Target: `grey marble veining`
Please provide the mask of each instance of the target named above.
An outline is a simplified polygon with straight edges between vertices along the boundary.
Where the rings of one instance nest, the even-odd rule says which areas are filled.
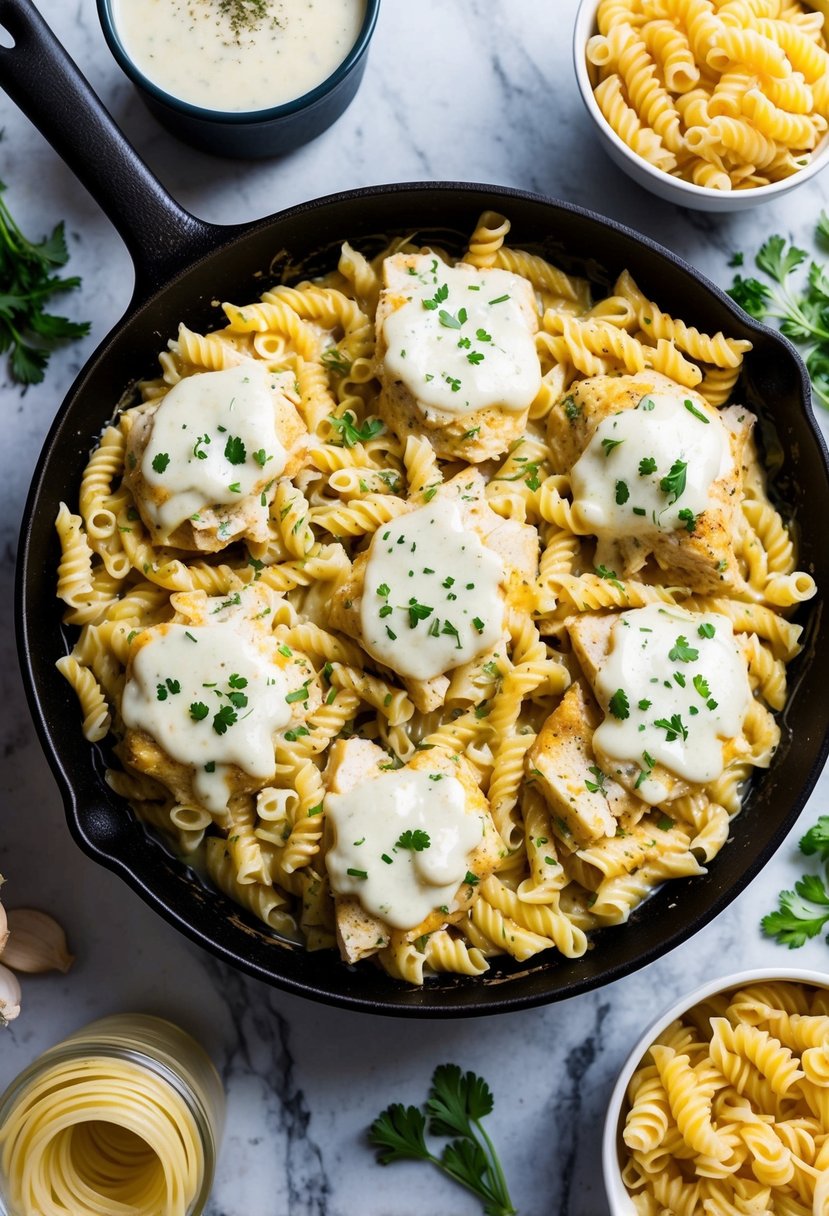
[[[786,843],[758,878],[715,921],[662,960],[610,987],[545,1008],[451,1023],[389,1019],[335,1010],[278,993],[231,970],[183,940],[117,879],[82,856],[68,835],[58,795],[35,740],[17,670],[11,616],[11,595],[17,530],[27,487],[46,431],[75,374],[127,306],[133,280],[128,256],[110,223],[28,121],[0,94],[0,173],[11,205],[29,233],[40,234],[65,217],[71,250],[70,272],[83,275],[83,290],[65,301],[73,316],[92,319],[91,336],[55,356],[45,384],[22,392],[0,379],[0,707],[0,864],[9,905],[41,905],[66,923],[78,961],[68,976],[26,979],[23,1016],[0,1038],[0,1086],[63,1033],[102,1013],[131,1008],[164,1014],[192,1029],[213,1052],[228,1090],[228,1124],[208,1216],[472,1216],[481,1209],[475,1200],[423,1166],[377,1167],[363,1137],[372,1118],[390,1101],[423,1102],[434,1066],[451,1059],[488,1077],[496,1097],[490,1122],[521,1216],[607,1216],[598,1165],[601,1122],[616,1072],[631,1044],[658,1009],[708,977],[742,966],[798,963],[826,971],[829,951],[819,939],[792,956],[760,935],[758,919],[801,871],[796,839],[826,806],[825,776]],[[90,0],[41,0],[42,11],[148,163],[183,206],[214,222],[234,222],[264,215],[313,196],[372,183],[425,179],[488,181],[564,198],[605,213],[669,246],[724,286],[731,280],[725,263],[736,248],[750,253],[775,229],[808,244],[816,214],[829,200],[829,179],[817,179],[777,204],[729,218],[680,211],[639,190],[606,159],[594,139],[576,91],[569,57],[574,0],[384,0],[363,88],[344,118],[314,143],[278,162],[224,163],[180,146],[153,122],[109,56]]]

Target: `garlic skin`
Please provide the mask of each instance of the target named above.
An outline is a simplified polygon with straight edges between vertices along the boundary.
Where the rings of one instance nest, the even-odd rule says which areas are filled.
[[[55,970],[66,973],[75,959],[69,951],[64,930],[50,915],[35,909],[10,909],[7,914],[8,930],[8,939],[2,951],[2,964],[15,971],[33,974]]]
[[[9,1022],[15,1019],[20,1013],[21,991],[19,982],[15,974],[0,963],[0,1026],[4,1026]]]
[[[7,943],[9,935],[6,910],[0,902],[0,954],[2,954]],[[0,882],[3,880],[0,877]]]

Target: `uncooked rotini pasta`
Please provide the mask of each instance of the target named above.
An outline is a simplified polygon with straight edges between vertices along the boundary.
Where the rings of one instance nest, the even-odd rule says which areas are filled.
[[[779,7],[744,2],[720,3],[716,0],[633,0],[629,3],[599,4],[596,32],[588,39],[585,50],[588,74],[599,111],[613,134],[653,168],[704,188],[727,192],[761,187],[795,174],[809,164],[826,132],[829,115],[829,63],[823,26],[824,14],[794,0],[783,15]]]
[[[666,1204],[671,1212],[740,1213],[755,1211],[782,1213],[822,1213],[826,1161],[820,1155],[829,1135],[829,1104],[814,1097],[826,1092],[825,1025],[821,1045],[809,1048],[791,1029],[798,1021],[815,1027],[824,1020],[819,1013],[825,990],[785,979],[747,988],[726,990],[688,1010],[652,1043],[630,1081],[622,1114],[620,1173],[637,1211],[661,1211]]]
[[[58,666],[78,696],[86,738],[109,741],[109,784],[182,860],[271,933],[317,951],[336,947],[348,964],[371,960],[401,982],[420,983],[439,972],[480,977],[498,956],[581,958],[595,927],[620,924],[662,882],[703,873],[725,843],[752,773],[770,764],[786,693],[786,663],[798,653],[801,625],[790,618],[816,588],[801,570],[785,518],[770,505],[748,410],[725,404],[751,344],[724,333],[707,334],[651,301],[626,271],[604,298],[533,251],[510,246],[508,218],[487,211],[457,256],[406,237],[372,255],[345,245],[336,270],[314,281],[268,285],[259,302],[221,304],[224,324],[203,334],[182,323],[161,356],[161,370],[105,427],[82,480],[78,513],[63,505],[55,522],[61,547],[57,589],[76,639]],[[682,1044],[665,1042],[664,1078],[649,1081],[650,1105],[637,1141],[652,1161],[662,1097],[713,1180],[749,1145],[713,1131],[677,1094],[688,1085]],[[661,18],[642,33],[631,2],[602,5],[601,23],[624,11],[632,34],[601,36],[624,49],[623,78],[641,72],[644,47],[694,92],[688,53],[705,36],[697,26],[681,38]],[[745,1046],[755,1087],[779,1085],[782,1073],[759,1049],[777,1029],[769,1025]],[[623,657],[625,631],[652,638],[655,677]],[[661,89],[641,80],[668,144],[677,125]],[[816,1051],[803,1068],[816,1091],[828,1064]],[[743,1055],[722,1037],[733,1075],[743,1077]],[[773,1144],[755,1139],[770,1177]]]

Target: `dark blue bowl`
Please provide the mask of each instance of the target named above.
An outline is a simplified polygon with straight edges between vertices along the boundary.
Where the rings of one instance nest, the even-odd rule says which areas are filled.
[[[247,159],[260,159],[284,154],[315,138],[339,118],[353,99],[365,70],[368,50],[379,12],[380,0],[366,0],[366,12],[358,37],[349,54],[331,75],[314,89],[293,100],[271,108],[245,112],[233,112],[209,109],[186,102],[163,90],[139,70],[121,40],[113,17],[111,0],[97,0],[98,13],[105,38],[118,64],[134,84],[146,106],[161,124],[174,135],[197,149],[219,156]]]

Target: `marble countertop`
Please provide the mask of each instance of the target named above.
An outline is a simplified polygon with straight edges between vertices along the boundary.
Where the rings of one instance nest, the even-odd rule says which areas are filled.
[[[757,879],[710,925],[658,962],[603,989],[545,1008],[450,1023],[387,1019],[314,1005],[248,979],[201,952],[150,911],[121,881],[85,858],[70,839],[57,791],[30,725],[15,654],[11,604],[17,530],[28,483],[46,430],[75,373],[128,304],[132,268],[115,230],[30,123],[0,94],[0,177],[8,186],[8,202],[28,233],[38,235],[66,217],[73,272],[83,276],[83,288],[67,306],[92,321],[92,335],[55,356],[44,384],[23,392],[0,377],[4,441],[0,446],[0,799],[0,860],[6,904],[47,908],[65,923],[78,960],[68,976],[25,979],[23,1015],[0,1037],[0,1087],[62,1034],[107,1011],[135,1009],[161,1013],[192,1029],[212,1051],[228,1087],[229,1118],[208,1216],[416,1216],[463,1216],[481,1211],[475,1200],[424,1167],[378,1167],[364,1141],[365,1126],[389,1101],[422,1102],[434,1066],[449,1059],[487,1076],[497,1098],[491,1125],[521,1216],[606,1216],[598,1159],[602,1117],[615,1075],[632,1043],[657,1010],[712,975],[747,966],[803,965],[827,971],[829,947],[820,939],[791,954],[761,935],[758,920],[801,872],[796,839],[827,805],[824,776],[790,837]],[[341,189],[396,180],[444,179],[494,182],[555,196],[602,211],[665,244],[722,284],[730,282],[727,260],[736,248],[750,253],[773,230],[807,244],[829,188],[827,176],[762,209],[719,218],[676,209],[642,192],[609,163],[598,146],[578,99],[570,59],[570,36],[577,0],[384,0],[362,90],[344,117],[313,144],[277,162],[220,161],[180,146],[151,120],[106,49],[91,0],[40,0],[41,10],[148,163],[181,204],[207,219],[224,223],[259,217],[301,200]]]

